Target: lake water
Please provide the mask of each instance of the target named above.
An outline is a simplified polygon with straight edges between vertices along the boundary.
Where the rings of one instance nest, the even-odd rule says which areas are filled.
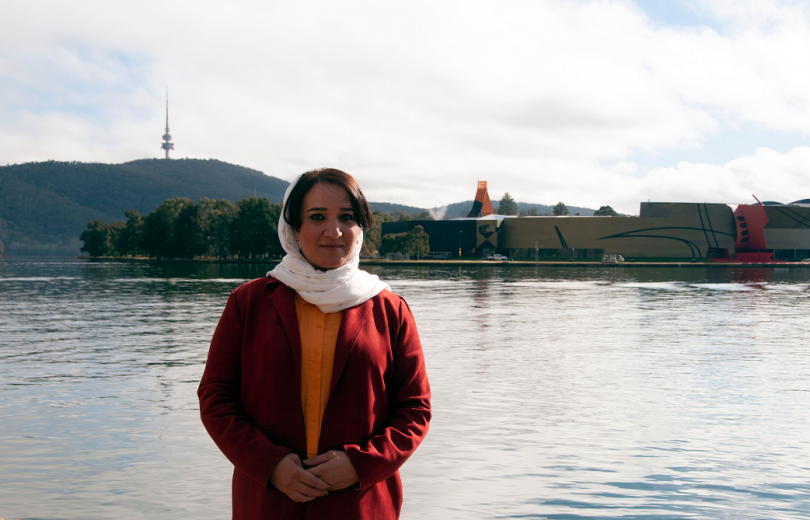
[[[608,268],[486,267],[371,268],[408,300],[419,326],[433,392],[434,417],[427,440],[401,470],[405,490],[404,519],[576,518],[808,518],[810,506],[810,269]],[[0,517],[39,519],[197,519],[230,517],[230,467],[199,422],[196,390],[212,333],[230,290],[268,270],[266,265],[159,265],[21,259],[0,261]]]

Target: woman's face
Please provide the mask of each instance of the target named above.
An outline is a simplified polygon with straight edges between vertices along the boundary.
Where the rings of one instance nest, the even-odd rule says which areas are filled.
[[[324,270],[333,269],[344,265],[351,257],[354,245],[361,230],[355,219],[348,193],[341,187],[328,183],[316,183],[305,195],[303,200],[301,229],[295,233],[301,251],[306,260],[315,267]]]

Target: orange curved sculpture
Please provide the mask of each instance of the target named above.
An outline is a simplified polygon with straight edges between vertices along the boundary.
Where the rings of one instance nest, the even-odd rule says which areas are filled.
[[[473,205],[468,217],[471,218],[476,218],[491,215],[495,213],[490,199],[488,194],[487,185],[487,181],[478,181],[478,187]]]

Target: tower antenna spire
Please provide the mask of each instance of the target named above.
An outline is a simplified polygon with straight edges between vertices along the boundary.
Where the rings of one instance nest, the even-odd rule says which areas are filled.
[[[174,143],[170,142],[172,138],[169,132],[169,119],[168,96],[168,85],[166,91],[166,122],[165,133],[163,137],[164,142],[161,144],[161,148],[165,151],[165,159],[169,159],[169,151],[174,149]]]
[[[166,89],[166,131],[168,134],[169,130],[168,109],[168,86]]]

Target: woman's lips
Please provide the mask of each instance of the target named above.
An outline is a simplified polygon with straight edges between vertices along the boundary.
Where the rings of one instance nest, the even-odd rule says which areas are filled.
[[[320,246],[330,251],[334,251],[338,250],[342,248],[342,244],[324,244]]]

